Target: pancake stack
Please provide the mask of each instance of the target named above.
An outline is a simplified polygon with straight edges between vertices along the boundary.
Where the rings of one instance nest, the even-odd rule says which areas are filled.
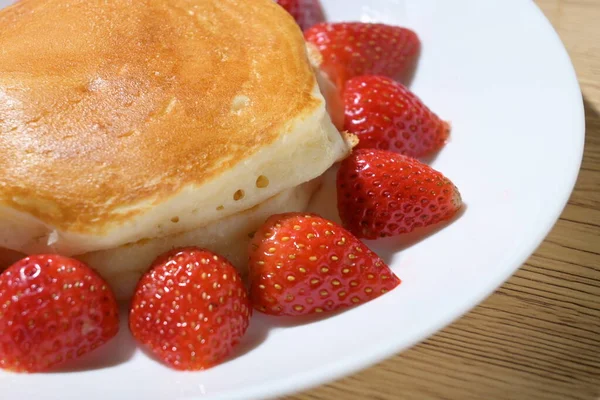
[[[22,254],[57,253],[83,259],[108,280],[120,298],[131,296],[135,283],[156,256],[173,247],[195,244],[225,255],[242,270],[245,265],[248,238],[267,217],[277,212],[304,210],[319,184],[318,179],[330,166],[347,155],[349,147],[332,122],[308,56],[302,33],[291,16],[270,0],[26,0],[0,11],[0,247]]]

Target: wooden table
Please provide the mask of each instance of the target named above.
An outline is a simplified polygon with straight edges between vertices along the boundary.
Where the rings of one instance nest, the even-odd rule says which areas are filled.
[[[577,185],[568,205],[554,229],[537,251],[505,285],[469,314],[425,342],[366,371],[326,386],[287,398],[287,400],[438,399],[478,400],[501,399],[569,399],[600,400],[600,0],[536,0],[558,31],[573,60],[584,95],[587,130],[585,156]]]

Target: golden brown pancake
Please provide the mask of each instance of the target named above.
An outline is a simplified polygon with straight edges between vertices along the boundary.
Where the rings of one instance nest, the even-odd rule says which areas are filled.
[[[108,283],[119,300],[128,300],[132,295],[138,281],[157,257],[165,252],[177,247],[196,246],[215,252],[226,258],[245,276],[247,271],[248,247],[251,235],[273,214],[288,212],[299,212],[305,210],[313,194],[320,186],[322,179],[318,178],[294,188],[285,191],[251,208],[190,231],[157,238],[147,239],[113,248],[75,256],[97,271]],[[0,272],[27,255],[8,249],[0,248]]]
[[[76,257],[98,271],[110,285],[118,299],[125,300],[130,298],[140,277],[146,272],[153,261],[160,255],[174,248],[190,246],[197,246],[214,252],[228,259],[244,277],[247,272],[248,248],[251,236],[271,215],[286,212],[300,212],[305,210],[314,192],[320,186],[321,177],[294,188],[287,190],[267,200],[252,208],[190,231],[158,238],[144,240],[115,248],[88,253]]]
[[[303,36],[292,18],[271,0],[28,0],[0,10],[0,246],[26,252],[56,251],[69,255],[111,248],[139,240],[185,232],[252,207],[273,196],[317,177],[349,150],[325,112],[325,104],[308,61]]]

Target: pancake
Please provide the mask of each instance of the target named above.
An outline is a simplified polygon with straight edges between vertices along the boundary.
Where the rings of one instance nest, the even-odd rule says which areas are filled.
[[[312,195],[319,186],[321,179],[319,178],[292,189],[287,190],[271,198],[257,206],[188,232],[157,238],[145,240],[111,249],[98,251],[75,257],[89,265],[105,278],[115,293],[118,299],[126,300],[131,297],[138,281],[142,275],[149,267],[156,257],[176,247],[197,246],[210,250],[225,257],[245,276],[247,269],[248,247],[250,240],[250,236],[273,214],[304,211],[308,205]]]
[[[0,11],[0,228],[0,246],[26,253],[55,252],[65,255],[75,255],[115,248],[145,239],[169,236],[194,230],[256,206],[274,196],[316,178],[350,150],[332,123],[308,58],[302,33],[289,15],[271,0],[26,0]]]
[[[226,257],[245,276],[247,272],[247,251],[250,237],[269,216],[279,213],[304,211],[308,205],[312,195],[319,187],[322,179],[318,178],[295,188],[287,190],[269,199],[257,206],[188,232],[152,239],[148,239],[114,248],[75,256],[92,267],[108,282],[119,300],[128,300],[132,295],[136,285],[142,275],[159,255],[176,247],[197,246],[210,250]],[[0,271],[27,255],[0,247]]]
[[[306,45],[310,62],[313,67],[318,84],[323,95],[326,101],[327,110],[335,126],[341,131],[343,130],[345,114],[344,113],[344,103],[341,90],[336,86],[322,70],[321,67],[323,60],[321,53],[316,46],[307,41]],[[359,142],[356,142],[353,147]]]
[[[25,256],[24,254],[11,250],[3,248],[0,248],[0,271],[2,271],[17,261]]]

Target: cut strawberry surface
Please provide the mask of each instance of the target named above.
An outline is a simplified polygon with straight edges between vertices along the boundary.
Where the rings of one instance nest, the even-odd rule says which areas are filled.
[[[358,305],[372,300],[393,289],[400,284],[399,280],[384,262],[365,245],[343,228],[314,214],[290,213],[272,216],[255,235],[250,245],[250,255],[249,270],[251,285],[250,293],[253,306],[261,312],[274,315],[286,315],[297,316],[332,311]]]
[[[360,76],[352,79],[347,82],[344,94],[345,114],[344,129],[357,135],[360,141],[357,148],[373,148],[393,151],[413,157],[421,157],[430,155],[438,151],[446,144],[450,131],[450,127],[448,123],[442,120],[425,105],[420,99],[401,84],[389,78],[378,76]]]
[[[40,372],[54,368],[70,360],[76,359],[101,346],[113,338],[119,330],[119,320],[117,303],[112,292],[104,280],[86,265],[79,261],[69,258],[56,255],[34,255],[17,262],[0,275],[0,368],[21,372]]]
[[[357,76],[366,75],[382,75],[398,80],[405,79],[415,64],[420,50],[420,41],[417,35],[410,29],[382,24],[376,24],[356,22],[348,23],[319,23],[305,32],[306,41],[313,43],[320,51],[323,57],[322,70],[342,89],[347,80]]]
[[[359,149],[341,163],[337,178],[338,210],[344,226],[358,237],[369,239],[404,234],[421,227],[432,225],[452,218],[462,206],[462,198],[456,186],[441,173],[415,159],[388,151],[371,149]]]
[[[252,310],[248,298],[247,292],[237,271],[226,259],[203,249],[189,247],[170,251],[156,260],[147,274],[143,276],[139,283],[131,305],[129,320],[129,327],[134,337],[142,344],[146,346],[162,361],[173,368],[180,370],[197,370],[210,368],[224,361],[231,353],[247,330]]]

